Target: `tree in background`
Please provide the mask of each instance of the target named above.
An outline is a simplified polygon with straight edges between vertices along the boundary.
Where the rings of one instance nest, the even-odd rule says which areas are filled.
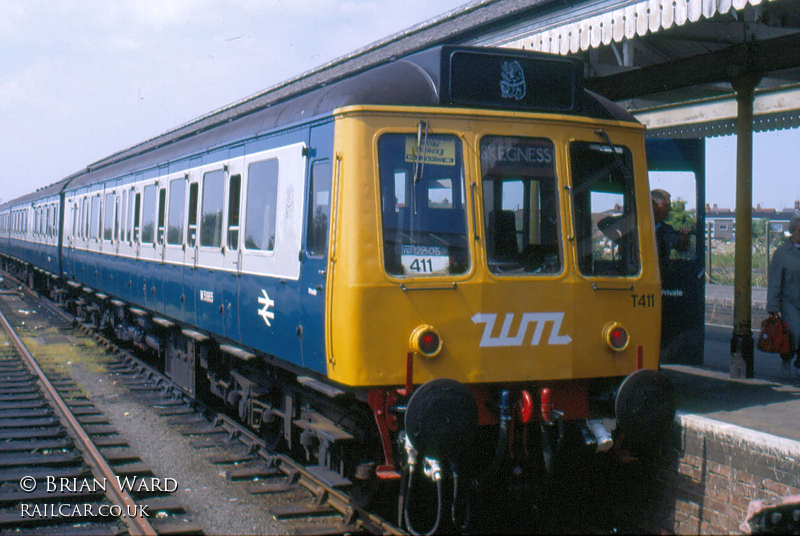
[[[678,198],[672,202],[672,207],[666,223],[673,227],[677,231],[687,229],[694,232],[697,222],[695,211],[686,211],[686,201],[680,198]]]

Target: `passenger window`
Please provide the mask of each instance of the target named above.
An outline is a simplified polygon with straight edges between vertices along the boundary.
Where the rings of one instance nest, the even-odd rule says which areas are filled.
[[[128,192],[123,190],[122,197],[121,206],[121,210],[119,215],[120,225],[120,231],[121,233],[120,240],[125,241],[127,240],[127,226],[128,222],[127,220]]]
[[[312,164],[311,179],[310,206],[307,225],[307,250],[310,256],[320,257],[324,255],[327,249],[328,229],[330,214],[330,187],[332,168],[330,161],[319,161]]]
[[[101,213],[101,200],[99,195],[92,196],[91,203],[90,232],[89,237],[93,239],[99,239],[100,235],[100,225],[101,223],[100,219]]]
[[[498,275],[549,274],[561,272],[562,263],[559,236],[559,217],[554,145],[550,140],[539,138],[507,137],[489,136],[481,140],[481,154],[482,191],[484,210],[484,226],[488,264],[491,272]]]
[[[153,184],[145,187],[142,207],[141,244],[154,244],[155,240],[155,223],[157,203],[157,186]]]
[[[90,224],[89,215],[89,197],[84,197],[82,201],[81,219],[81,223],[82,239],[89,239],[89,228]]]
[[[628,148],[603,143],[573,142],[570,147],[570,163],[572,176],[574,221],[578,252],[578,266],[583,275],[631,276],[639,273],[640,263],[631,152]]]
[[[166,195],[166,188],[161,188],[158,190],[159,194],[158,214],[157,219],[158,219],[157,234],[157,243],[162,246],[164,242],[165,227],[165,223]]]
[[[199,188],[198,183],[192,183],[190,186],[189,211],[188,216],[188,233],[187,242],[190,247],[195,247],[197,239],[197,225],[198,203],[198,194]]]
[[[140,238],[141,228],[141,217],[141,193],[135,193],[134,218],[134,228],[133,239],[134,243],[138,243]]]
[[[113,224],[114,218],[114,206],[115,208],[114,197],[115,197],[113,193],[107,193],[105,199],[105,213],[103,221],[103,241],[112,241]]]
[[[179,245],[183,243],[183,233],[185,217],[185,206],[186,190],[184,178],[171,180],[169,188],[169,211],[167,233],[167,243],[171,245]]]
[[[137,218],[134,220],[134,208],[136,194],[133,188],[131,188],[129,194],[129,199],[128,219],[127,230],[128,234],[127,239],[129,243],[133,244],[136,239],[134,236],[134,222],[138,222],[138,208],[136,211],[137,213]]]
[[[230,177],[229,184],[228,224],[227,231],[227,245],[230,250],[238,250],[239,232],[240,198],[241,180],[241,175],[237,174]]]
[[[117,197],[115,197],[115,207],[114,230],[114,235],[113,239],[118,242],[120,239],[120,199]]]
[[[222,243],[223,215],[224,183],[224,170],[218,170],[210,172],[204,174],[203,181],[202,210],[202,218],[200,224],[200,245],[203,247],[220,247]]]
[[[246,201],[245,248],[255,250],[273,251],[275,246],[276,220],[276,210],[278,186],[278,174],[279,166],[277,158],[253,163],[248,166],[248,176]]]

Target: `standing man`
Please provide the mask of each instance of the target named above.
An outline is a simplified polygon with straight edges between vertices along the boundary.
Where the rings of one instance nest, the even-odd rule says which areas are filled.
[[[663,278],[667,260],[669,259],[671,250],[684,251],[688,249],[690,236],[688,232],[683,232],[679,233],[670,225],[666,223],[671,209],[671,196],[666,190],[660,189],[654,189],[651,192],[658,250],[659,263]]]
[[[768,277],[767,302],[767,313],[780,313],[789,328],[790,335],[791,353],[780,355],[783,360],[782,367],[782,375],[791,376],[791,360],[793,356],[797,356],[794,364],[796,377],[800,379],[800,355],[798,355],[798,346],[800,342],[800,216],[794,216],[789,223],[790,238],[775,251],[770,266]]]

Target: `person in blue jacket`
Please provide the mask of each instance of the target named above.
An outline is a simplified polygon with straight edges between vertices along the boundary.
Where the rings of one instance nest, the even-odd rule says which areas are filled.
[[[780,354],[783,360],[782,367],[783,376],[791,376],[791,358],[796,356],[794,364],[795,376],[800,378],[800,355],[798,355],[798,348],[800,341],[800,216],[794,216],[790,221],[789,226],[790,238],[775,251],[772,258],[768,275],[767,302],[767,313],[779,313],[789,327],[791,347],[791,352],[787,354]]]

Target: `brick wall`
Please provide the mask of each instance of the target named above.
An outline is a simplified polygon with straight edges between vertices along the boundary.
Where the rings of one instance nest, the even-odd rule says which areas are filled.
[[[751,501],[780,498],[800,494],[800,443],[692,415],[678,415],[668,443],[648,457],[641,457],[635,462],[619,462],[616,456],[595,457],[585,461],[570,459],[559,471],[548,497],[556,511],[555,518],[558,523],[573,522],[606,533],[691,534],[741,534],[740,526],[745,521]]]
[[[621,502],[615,517],[630,528],[653,534],[741,534],[740,526],[745,521],[751,501],[769,499],[779,500],[787,496],[800,494],[800,443],[780,438],[692,415],[682,415],[677,418],[669,445],[650,460],[643,460],[621,470],[615,482]]]

